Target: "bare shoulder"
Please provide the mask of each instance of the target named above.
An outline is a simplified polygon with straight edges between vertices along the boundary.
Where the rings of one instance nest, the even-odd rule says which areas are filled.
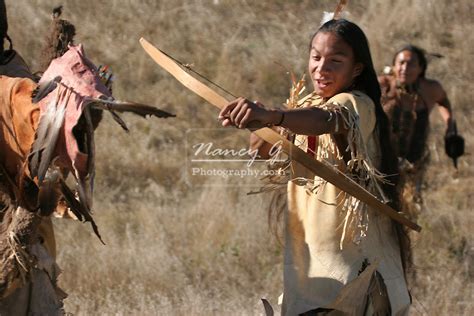
[[[435,93],[436,92],[440,92],[440,91],[444,92],[444,89],[440,82],[436,80],[426,78],[422,78],[420,81],[421,88],[424,90]]]
[[[423,78],[420,82],[420,87],[424,94],[429,95],[432,100],[433,98],[433,101],[438,102],[446,97],[446,94],[444,89],[441,83],[436,80],[425,78]]]

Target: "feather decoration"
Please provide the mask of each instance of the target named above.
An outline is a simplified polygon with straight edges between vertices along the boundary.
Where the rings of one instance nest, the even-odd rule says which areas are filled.
[[[57,188],[61,175],[59,170],[55,168],[50,168],[47,173],[43,182],[41,186],[39,186],[38,203],[40,210],[41,216],[47,216],[51,214],[56,208],[60,193]]]
[[[152,106],[139,103],[131,102],[126,102],[117,100],[113,100],[93,99],[93,107],[99,109],[119,112],[121,113],[126,112],[130,112],[137,115],[141,116],[145,118],[148,116],[155,116],[161,118],[175,117],[176,115],[170,113]]]
[[[324,10],[323,15],[320,25],[322,25],[329,21],[334,19],[338,19],[342,18],[344,9],[347,4],[348,1],[346,0],[340,0],[337,5],[334,11],[335,12],[329,12],[325,11]]]
[[[323,12],[323,16],[321,20],[320,25],[322,25],[331,20],[333,20],[334,16],[334,13],[325,11]]]
[[[109,109],[109,111],[111,115],[114,120],[114,121],[118,123],[120,127],[128,133],[129,131],[129,130],[124,120],[114,111]]]
[[[31,151],[29,155],[29,167],[32,177],[38,176],[39,184],[43,181],[44,177],[52,159],[61,128],[62,128],[65,117],[65,106],[58,106],[60,97],[60,88],[55,98],[50,103],[45,113],[40,117],[40,121],[36,133],[36,137],[33,143]]]
[[[66,202],[74,214],[80,221],[85,222],[90,222],[94,232],[101,242],[105,245],[101,237],[97,226],[85,204],[78,200],[75,195],[62,178],[59,178],[61,192]]]
[[[334,19],[339,19],[341,17],[341,13],[342,13],[344,9],[347,4],[348,0],[340,0],[337,5],[334,11],[333,18]]]
[[[57,88],[58,84],[62,79],[62,77],[61,76],[57,76],[52,80],[40,83],[33,91],[31,97],[32,97],[32,101],[33,103],[37,103],[51,92]]]
[[[443,55],[439,53],[427,53],[427,55],[428,55],[435,58],[444,58],[444,55]]]
[[[67,205],[73,213],[77,218],[79,220],[84,223],[84,215],[82,214],[87,214],[86,210],[83,207],[76,198],[74,193],[73,192],[67,185],[64,180],[65,179],[60,178],[59,180],[61,193]]]
[[[263,298],[261,300],[265,310],[265,315],[268,316],[274,316],[274,311],[271,305],[268,300],[267,300]]]
[[[94,133],[94,129],[91,115],[89,106],[84,109],[84,113],[86,124],[86,132],[88,160],[87,161],[87,174],[89,182],[89,191],[92,195],[94,183],[95,173],[95,150]],[[92,198],[89,205],[92,207]]]
[[[66,109],[61,101],[60,106],[57,102],[54,106],[56,109],[56,111],[53,110],[54,116],[50,124],[50,128],[48,129],[48,133],[47,138],[44,139],[43,143],[40,143],[40,150],[42,150],[37,173],[39,184],[41,184],[53,158],[55,152],[57,140],[58,140],[60,131],[61,131],[65,117]],[[68,89],[66,92],[66,98],[68,98],[71,94]],[[55,107],[58,106],[58,108]]]
[[[63,6],[61,5],[58,6],[53,8],[52,17],[54,19],[55,19],[59,18],[62,13]]]
[[[89,189],[86,185],[86,180],[79,177],[77,170],[75,175],[77,192],[79,197],[79,202],[84,205],[85,208],[90,215],[91,212],[92,205],[92,201],[91,192],[87,189]]]

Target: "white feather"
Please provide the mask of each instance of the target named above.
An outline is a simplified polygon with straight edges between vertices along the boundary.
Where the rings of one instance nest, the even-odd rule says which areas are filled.
[[[329,12],[325,11],[324,10],[323,15],[320,25],[322,25],[329,21],[333,19],[334,15],[334,13],[333,12]]]
[[[334,18],[334,12],[330,12],[324,11],[323,14],[323,16],[321,20],[321,24],[319,25],[322,25],[331,20]],[[339,16],[339,18],[343,18],[345,19],[349,17],[350,16],[350,12],[346,11],[342,11]]]

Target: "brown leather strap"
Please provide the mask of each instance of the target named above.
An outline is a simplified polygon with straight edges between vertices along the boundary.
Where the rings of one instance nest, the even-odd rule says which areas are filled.
[[[385,214],[394,220],[416,231],[421,231],[421,227],[409,220],[389,206],[381,202],[372,194],[343,174],[309,156],[309,155],[282,136],[269,128],[265,127],[254,131],[256,134],[267,142],[273,144],[280,144],[282,148],[291,158],[310,170],[319,177],[331,183],[340,189],[355,197],[373,208]],[[185,86],[208,102],[221,109],[229,103],[226,99],[193,77],[162,52],[143,38],[141,38],[140,43],[144,49],[156,63],[166,70]]]

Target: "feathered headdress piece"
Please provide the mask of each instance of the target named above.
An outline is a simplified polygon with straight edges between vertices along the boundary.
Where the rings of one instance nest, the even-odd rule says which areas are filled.
[[[327,22],[334,19],[338,19],[342,17],[344,8],[347,4],[348,0],[340,0],[337,5],[334,11],[335,12],[329,12],[325,11],[323,14],[323,17],[321,21],[321,25],[322,25]]]

